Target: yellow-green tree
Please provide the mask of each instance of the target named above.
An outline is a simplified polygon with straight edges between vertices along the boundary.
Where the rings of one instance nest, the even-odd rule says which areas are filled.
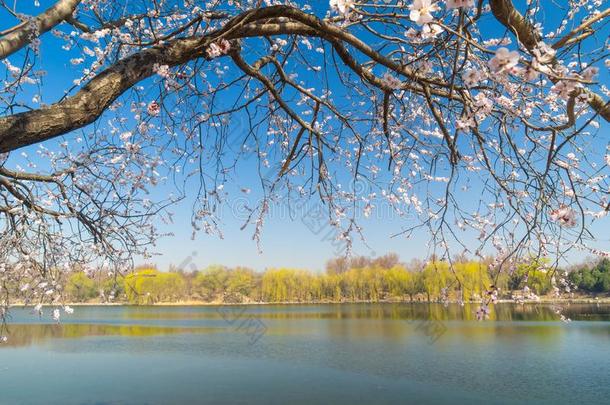
[[[85,302],[97,296],[98,292],[96,288],[94,280],[88,277],[84,272],[80,271],[71,274],[68,279],[64,290],[70,300],[77,302]]]
[[[343,297],[341,286],[342,277],[338,274],[327,274],[322,276],[321,276],[320,280],[322,285],[322,289],[323,299],[325,299],[336,302],[340,302]]]
[[[510,288],[514,290],[524,288],[526,285],[538,295],[546,294],[551,288],[551,275],[546,269],[547,260],[543,259],[533,259],[529,261],[519,264],[510,279],[509,284]]]
[[[183,297],[184,289],[185,285],[184,280],[179,274],[175,273],[160,272],[154,269],[140,269],[126,276],[124,280],[125,286],[125,291],[128,298],[129,302],[137,304],[150,304],[167,301],[176,301]]]
[[[442,289],[447,287],[452,276],[453,276],[450,271],[448,263],[439,261],[435,261],[427,264],[422,272],[423,289],[427,296],[428,300],[439,298]]]
[[[304,301],[309,294],[310,281],[305,272],[299,270],[284,268],[267,270],[263,276],[262,281],[262,293],[264,301],[273,302],[281,302]]]
[[[256,278],[253,270],[243,267],[238,267],[228,272],[226,282],[226,299],[231,302],[242,302],[252,297],[254,291],[256,286]]]
[[[491,284],[486,266],[477,262],[464,262],[455,264],[454,268],[455,274],[461,287],[462,298],[464,301],[477,300],[481,299],[482,297],[489,288]]]
[[[193,290],[203,299],[210,301],[222,299],[226,291],[229,277],[229,270],[223,266],[214,265],[208,267],[202,272],[198,273],[193,282]],[[236,289],[240,286],[235,285]]]
[[[402,266],[395,266],[385,272],[385,282],[390,296],[403,300],[406,295],[410,296],[411,300],[416,291],[415,288],[415,275]]]

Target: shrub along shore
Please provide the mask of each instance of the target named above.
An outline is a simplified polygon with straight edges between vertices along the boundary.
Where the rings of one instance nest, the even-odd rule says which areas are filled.
[[[495,291],[499,302],[525,301],[530,302],[610,302],[610,261],[606,259],[565,270],[551,270],[543,261],[535,260],[519,265],[511,272],[493,273],[488,263],[464,260],[452,262],[434,261],[424,264],[415,262],[408,265],[400,263],[396,255],[388,255],[375,259],[359,257],[351,259],[340,258],[329,261],[325,273],[289,268],[276,268],[260,272],[244,267],[211,266],[200,271],[185,272],[178,269],[162,271],[150,265],[141,266],[122,276],[74,271],[63,280],[63,300],[76,304],[187,305],[341,303],[375,302],[479,302]]]

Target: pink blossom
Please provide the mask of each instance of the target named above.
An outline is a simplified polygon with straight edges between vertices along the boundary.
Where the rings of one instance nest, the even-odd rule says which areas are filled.
[[[471,87],[478,84],[479,83],[484,79],[484,76],[481,70],[475,69],[470,69],[463,73],[462,78],[464,82],[464,83],[467,87]]]
[[[393,89],[400,89],[402,86],[402,82],[397,78],[389,73],[385,73],[383,77],[383,80],[385,84],[389,87]]]
[[[465,116],[456,120],[456,128],[459,130],[469,130],[469,128],[473,128],[476,127],[476,123],[473,118],[474,117]]]
[[[221,52],[224,54],[226,54],[230,51],[231,47],[231,43],[227,40],[226,39],[222,39],[219,44]]]
[[[537,46],[531,51],[539,63],[547,63],[551,61],[554,57],[556,53],[556,50],[547,44],[543,42],[538,42]]]
[[[446,0],[446,5],[447,9],[463,8],[472,7],[474,6],[474,0]]]
[[[501,47],[497,49],[495,56],[489,61],[489,66],[492,71],[497,73],[501,73],[509,71],[513,69],[518,64],[519,60],[519,53],[516,51],[509,51],[506,47]]]
[[[522,74],[525,79],[529,81],[533,81],[538,78],[539,74],[536,68],[538,64],[534,60],[531,65],[526,67],[522,72]]]
[[[170,69],[168,65],[164,65],[154,64],[153,67],[153,71],[160,76],[166,79],[170,77]]]
[[[206,55],[207,53],[208,58],[213,59],[225,55],[230,51],[231,47],[231,43],[225,39],[221,39],[221,40],[210,44],[206,50]]]
[[[432,0],[414,0],[413,4],[409,6],[410,12],[410,19],[415,22],[419,25],[423,25],[432,22],[434,19],[431,13],[440,9],[437,4],[432,2]]]
[[[349,13],[350,9],[353,8],[353,0],[330,0],[329,3],[331,9],[334,9],[345,15]]]
[[[476,319],[480,321],[488,319],[489,316],[491,311],[490,310],[489,306],[485,304],[483,304],[477,309],[476,314]]]
[[[565,100],[569,99],[572,92],[582,86],[577,81],[571,80],[561,80],[550,89],[555,93],[561,98]]]
[[[562,204],[558,209],[553,210],[549,213],[552,220],[558,222],[561,226],[570,227],[574,227],[576,224],[576,216],[574,210]]]
[[[592,81],[594,77],[598,74],[599,70],[599,68],[595,67],[588,67],[582,72],[582,76],[585,80],[590,81]]]
[[[206,50],[206,52],[207,56],[211,59],[221,56],[221,54],[220,47],[215,43],[211,43]]]
[[[412,28],[409,29],[405,34],[406,37],[414,41],[432,39],[444,31],[442,27],[437,24],[431,23],[423,25],[420,32]]]
[[[152,116],[156,116],[160,113],[161,109],[159,104],[155,101],[153,101],[149,103],[147,109],[148,114]]]
[[[475,105],[477,108],[476,113],[479,118],[483,118],[491,113],[493,108],[493,101],[486,97],[484,93],[478,93],[475,97]]]

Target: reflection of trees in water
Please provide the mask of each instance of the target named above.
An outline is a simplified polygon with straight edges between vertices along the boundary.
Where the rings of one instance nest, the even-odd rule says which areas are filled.
[[[545,304],[514,304],[502,303],[492,306],[490,321],[476,322],[477,304],[450,304],[446,306],[436,303],[403,303],[361,304],[287,305],[242,306],[231,307],[234,311],[246,307],[249,315],[266,323],[272,334],[295,334],[310,333],[313,329],[340,338],[356,338],[381,337],[398,340],[423,332],[440,323],[448,327],[454,337],[484,339],[502,335],[518,339],[516,335],[523,334],[523,327],[527,328],[525,335],[532,335],[551,340],[560,335],[563,326],[559,324],[559,317],[555,312],[556,306]],[[226,325],[211,327],[208,321],[221,319],[216,307],[159,308],[155,307],[118,307],[95,311],[96,319],[104,319],[104,310],[109,317],[119,316],[124,325],[89,324],[10,324],[8,346],[27,346],[54,339],[71,339],[95,336],[111,336],[142,337],[186,333],[205,333],[226,330]],[[573,320],[610,321],[610,305],[580,304],[562,304],[562,313]],[[126,324],[140,319],[150,319],[157,322],[182,320],[189,323],[190,327],[134,325]],[[531,322],[550,322],[554,323],[519,324],[513,323],[520,321]],[[597,328],[599,333],[608,333],[608,328]],[[87,309],[82,307],[83,316],[87,316]],[[306,321],[329,321],[313,324]],[[463,323],[454,321],[468,321]]]
[[[71,339],[95,336],[113,336],[142,337],[186,333],[196,333],[200,332],[211,331],[211,328],[186,328],[160,327],[137,325],[114,325],[92,324],[21,324],[19,325],[11,325],[9,329],[9,334],[10,338],[6,344],[15,347],[32,345],[53,339]]]
[[[260,306],[256,308],[256,315],[263,318],[274,319],[383,319],[406,320],[439,320],[450,321],[454,320],[471,321],[476,320],[477,303],[467,303],[463,305],[453,304],[445,305],[438,303],[400,303],[366,304],[334,304],[295,306],[285,305]],[[559,316],[555,313],[556,306],[548,304],[523,304],[501,303],[492,306],[489,320],[506,321],[559,321]],[[574,320],[585,319],[610,320],[610,306],[600,306],[585,304],[563,304],[562,313]],[[295,308],[304,310],[291,310]]]

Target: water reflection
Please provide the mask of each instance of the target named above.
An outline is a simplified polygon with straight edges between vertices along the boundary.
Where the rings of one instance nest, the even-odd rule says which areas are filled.
[[[475,320],[476,304],[457,305],[453,304],[446,307],[440,304],[416,303],[410,304],[398,303],[393,304],[264,305],[243,307],[244,319],[254,319],[264,326],[266,335],[277,338],[285,336],[304,337],[311,339],[329,339],[335,341],[363,341],[379,339],[394,343],[418,341],[443,345],[449,342],[473,340],[480,343],[490,339],[509,340],[535,339],[548,344],[559,341],[562,335],[571,329],[560,321],[553,305],[532,305],[498,304],[493,307],[489,321],[479,322]],[[113,336],[133,338],[161,335],[170,335],[221,332],[229,335],[239,329],[239,322],[229,323],[223,317],[220,307],[207,306],[145,307],[112,307],[95,306],[91,307],[79,307],[73,315],[65,318],[62,324],[58,325],[32,315],[27,308],[12,308],[9,329],[9,341],[0,347],[37,345],[52,339],[72,339],[99,336]],[[590,304],[563,304],[562,313],[575,321],[610,321],[610,306]],[[585,330],[601,338],[610,336],[610,324],[603,322],[589,322],[592,326]]]
[[[276,319],[376,319],[409,320],[475,321],[478,304],[469,304],[461,305],[453,304],[446,306],[435,303],[415,303],[411,304],[398,303],[394,304],[341,304],[290,306],[286,305],[278,305],[254,307],[248,309],[263,318]],[[512,304],[497,304],[491,308],[490,320],[503,321],[559,321],[559,317],[556,312],[558,306],[543,304],[526,304],[522,305]],[[610,321],[610,305],[582,304],[562,304],[561,311],[564,315],[574,320]],[[200,313],[201,318],[215,315],[208,313]]]
[[[218,330],[213,328],[184,328],[131,325],[82,324],[15,324],[9,326],[8,330],[9,340],[0,347],[10,346],[11,347],[39,345],[51,339],[72,339],[96,336],[148,337],[159,335],[181,334],[188,333],[210,333]]]
[[[0,347],[0,403],[49,403],[50,398],[59,404],[108,403],[205,403],[224,404],[247,403],[333,404],[460,403],[607,403],[610,396],[610,321],[608,305],[564,305],[563,313],[575,322],[564,324],[550,305],[496,305],[490,321],[474,322],[475,305],[417,304],[270,305],[246,307],[244,316],[231,323],[226,321],[217,307],[80,307],[60,325],[42,322],[27,309],[12,309],[9,341]],[[266,334],[253,345],[237,325],[251,316],[260,319],[268,328]],[[446,327],[443,335],[432,343],[422,326],[434,319]]]
[[[453,304],[446,306],[435,303],[382,303],[370,304],[320,304],[232,306],[227,308],[239,308],[243,311],[261,318],[274,319],[377,319],[418,320],[425,319],[475,321],[478,304],[469,304],[461,305]],[[182,321],[208,319],[213,320],[223,320],[221,306],[172,306],[168,307],[156,306],[89,306],[77,308],[76,313],[67,320],[86,321],[168,321],[177,320]],[[558,321],[559,317],[555,312],[557,307],[561,307],[562,313],[573,320],[610,321],[610,305],[584,304],[562,304],[558,306],[546,304],[514,304],[502,303],[492,306],[491,320],[506,321]],[[28,309],[20,308],[12,308],[13,323],[40,323],[37,319],[30,314]],[[235,312],[240,309],[230,309]]]

